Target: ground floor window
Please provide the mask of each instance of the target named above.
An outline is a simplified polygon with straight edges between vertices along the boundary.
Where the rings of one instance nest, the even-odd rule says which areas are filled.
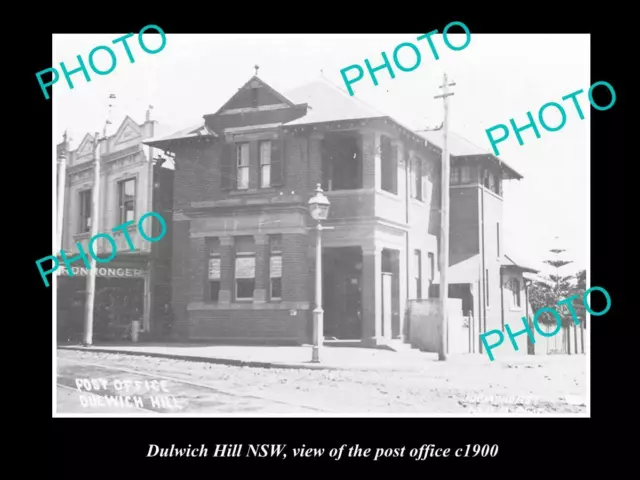
[[[255,286],[255,256],[248,255],[246,256],[240,256],[236,257],[235,268],[236,289],[235,296],[237,300],[252,300]]]

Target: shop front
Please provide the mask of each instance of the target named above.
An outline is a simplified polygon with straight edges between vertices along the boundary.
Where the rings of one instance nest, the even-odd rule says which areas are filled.
[[[146,261],[134,261],[120,262],[114,261],[103,267],[98,264],[94,270],[96,277],[95,292],[93,336],[95,341],[118,341],[130,338],[132,321],[139,321],[142,331],[149,331],[149,312],[150,300],[149,269]],[[84,323],[87,276],[91,270],[80,266],[73,266],[70,270],[62,267],[58,270],[57,303],[57,330],[59,342],[75,342],[81,340],[84,332]]]

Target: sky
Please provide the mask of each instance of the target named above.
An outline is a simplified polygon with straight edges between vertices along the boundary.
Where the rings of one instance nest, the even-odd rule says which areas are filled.
[[[118,62],[112,72],[101,77],[90,70],[91,82],[86,82],[81,72],[71,76],[75,89],[69,89],[63,77],[52,87],[54,145],[60,142],[65,129],[71,138],[71,149],[76,148],[86,132],[102,131],[109,111],[109,94],[117,95],[111,111],[112,135],[127,114],[141,124],[148,106],[153,105],[152,118],[172,132],[198,123],[204,114],[215,113],[255,72],[254,65],[259,65],[259,77],[281,93],[321,77],[346,90],[339,70],[356,63],[365,68],[365,58],[374,66],[382,64],[382,51],[391,59],[396,45],[411,41],[421,52],[421,65],[411,72],[403,72],[394,67],[395,79],[382,70],[377,73],[379,85],[375,87],[368,76],[353,85],[355,96],[415,130],[438,126],[443,120],[442,100],[433,98],[440,93],[444,71],[455,84],[450,102],[450,128],[488,152],[492,150],[485,130],[497,124],[508,124],[512,117],[518,126],[526,125],[528,110],[536,120],[541,106],[552,101],[564,105],[567,119],[563,129],[549,133],[539,125],[541,138],[537,139],[531,129],[521,132],[525,143],[520,147],[512,130],[508,140],[499,144],[500,156],[525,178],[504,182],[504,229],[506,253],[546,274],[549,268],[542,261],[554,257],[547,250],[557,247],[565,249],[564,258],[574,263],[564,268],[567,275],[588,267],[589,175],[589,122],[592,114],[607,114],[590,108],[586,95],[590,82],[590,35],[498,35],[472,34],[469,46],[460,52],[446,48],[440,34],[432,37],[440,59],[435,60],[425,40],[417,41],[419,34],[266,35],[201,35],[167,34],[165,48],[156,54],[144,53],[134,35],[128,42],[135,62],[131,65],[121,44],[113,47]],[[88,53],[97,46],[109,44],[124,33],[83,35],[77,34],[54,35],[52,66],[58,69],[63,61],[68,70],[78,67],[77,55],[81,55],[88,67]],[[586,91],[579,99],[586,120],[580,120],[571,101],[562,101],[561,97],[580,89]],[[95,55],[96,67],[107,70],[110,56],[103,51]],[[552,109],[545,112],[545,121],[552,126],[560,123],[560,115]],[[149,49],[160,47],[160,36],[144,36]],[[409,67],[414,58],[407,47],[398,58]],[[464,34],[447,36],[453,45],[463,45]]]

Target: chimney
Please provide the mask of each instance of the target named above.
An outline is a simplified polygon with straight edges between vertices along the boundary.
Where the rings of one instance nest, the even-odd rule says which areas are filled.
[[[146,123],[151,122],[151,111],[153,108],[152,104],[151,106],[150,104],[146,112],[146,116],[145,121],[148,122]]]

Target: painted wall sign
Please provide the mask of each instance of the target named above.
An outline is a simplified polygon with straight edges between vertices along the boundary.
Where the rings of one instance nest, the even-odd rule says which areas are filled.
[[[71,267],[71,274],[66,267],[61,267],[58,271],[59,275],[66,276],[87,276],[90,271],[95,275],[100,277],[121,278],[139,278],[144,277],[145,273],[144,269],[124,268],[106,268],[102,267],[92,270],[82,267]]]
[[[277,278],[282,277],[282,257],[280,256],[272,256],[270,259],[270,276],[273,278]]]
[[[89,253],[96,263],[103,264],[111,261],[117,256],[117,247],[116,240],[107,233],[99,233],[90,238],[88,245]],[[160,215],[154,212],[148,212],[141,216],[138,222],[138,232],[143,239],[150,242],[158,242],[166,235],[167,231],[166,223]],[[47,275],[52,274],[60,268],[60,260],[55,256],[51,255],[41,258],[35,262],[46,288],[50,286]],[[78,260],[82,260],[86,269],[91,269],[91,263],[88,259],[81,242],[77,242],[75,246],[79,249],[79,254],[73,257],[69,258],[64,250],[60,250],[60,257],[66,267],[67,275],[74,276],[75,272],[71,264]],[[155,237],[151,237],[146,234],[142,227],[143,221],[152,216],[157,219],[162,229],[161,233]],[[94,246],[95,241],[100,238],[105,238],[111,246],[112,251],[110,256],[106,258],[100,258],[95,251]],[[134,243],[128,233],[127,228],[136,222],[130,220],[112,229],[113,232],[122,231],[128,245],[131,251],[135,251]],[[49,260],[52,260],[52,268],[45,271],[42,267],[42,263]]]
[[[241,257],[236,259],[235,267],[236,265],[235,274],[236,278],[255,278],[255,257]]]
[[[220,264],[221,260],[218,258],[213,258],[209,260],[209,280],[219,280],[221,277],[220,268]]]

